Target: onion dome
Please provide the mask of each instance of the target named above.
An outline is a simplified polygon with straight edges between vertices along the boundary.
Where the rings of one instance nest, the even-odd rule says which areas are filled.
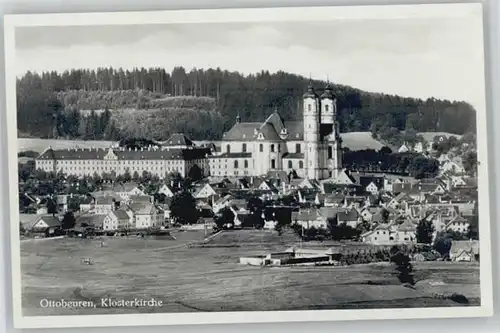
[[[327,83],[325,88],[321,96],[321,99],[334,99],[335,97],[333,93],[333,91],[329,83]]]
[[[308,86],[308,90],[307,91],[303,96],[303,98],[317,98],[318,96],[313,87],[312,82],[310,82]]]

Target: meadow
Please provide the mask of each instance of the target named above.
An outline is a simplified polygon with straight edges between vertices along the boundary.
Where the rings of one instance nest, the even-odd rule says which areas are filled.
[[[264,268],[239,265],[238,260],[240,256],[259,255],[274,251],[281,251],[297,243],[289,236],[282,238],[273,232],[265,231],[240,238],[247,240],[238,247],[226,235],[214,236],[207,247],[187,245],[204,240],[203,231],[174,232],[175,240],[157,239],[107,238],[102,248],[100,239],[83,239],[31,240],[21,242],[22,288],[22,303],[24,316],[46,315],[95,314],[212,311],[239,311],[380,308],[461,306],[453,301],[432,297],[436,293],[447,295],[459,293],[467,297],[472,304],[479,304],[479,265],[472,263],[457,263],[435,262],[414,263],[418,282],[413,289],[401,285],[394,274],[394,267],[387,263],[341,267],[268,267]],[[163,301],[163,307],[119,308],[100,307],[100,299],[108,297],[116,299],[151,298]],[[91,300],[98,304],[95,308],[69,309],[40,307],[40,299],[59,300]],[[81,264],[82,258],[91,258],[92,265]]]

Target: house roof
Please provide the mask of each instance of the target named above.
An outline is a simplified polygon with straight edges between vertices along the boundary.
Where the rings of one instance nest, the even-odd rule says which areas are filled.
[[[127,182],[125,183],[115,183],[111,188],[112,191],[117,192],[129,192],[140,186],[137,183],[133,182]]]
[[[359,179],[359,185],[360,185],[364,188],[366,188],[369,184],[374,183],[375,186],[379,189],[383,188],[384,184],[384,180],[382,177],[364,176],[360,176]]]
[[[114,202],[115,198],[110,196],[103,196],[101,197],[96,197],[95,204],[98,205],[110,205],[114,204]]]
[[[151,202],[151,196],[145,195],[133,195],[129,197],[129,198],[131,202],[145,202],[147,203]]]
[[[128,205],[130,209],[134,214],[141,215],[148,215],[153,214],[156,208],[153,204],[149,203],[132,203]]]
[[[85,224],[90,225],[97,227],[99,227],[103,225],[104,217],[105,219],[106,215],[86,214],[84,215],[80,215],[75,217],[75,224],[80,226],[85,223]]]
[[[319,208],[319,214],[323,217],[327,219],[335,218],[339,212],[343,212],[343,210],[336,207],[323,207]]]
[[[357,211],[353,209],[346,211],[341,211],[339,212],[337,217],[338,221],[353,221],[358,219],[359,215]]]
[[[318,210],[316,209],[302,209],[304,210],[297,211],[293,211],[292,214],[292,221],[309,221],[316,220],[319,216]]]
[[[193,142],[183,134],[181,133],[173,133],[171,137],[164,142],[162,142],[162,146],[193,146]]]
[[[56,227],[61,225],[61,224],[60,220],[56,217],[51,215],[43,215],[45,216],[40,216],[36,219],[32,221],[30,225],[28,225],[28,228],[24,227],[27,229],[33,228],[40,220],[42,220],[50,227]]]
[[[400,231],[404,231],[413,232],[416,230],[416,226],[411,220],[407,219],[407,220],[403,222],[403,223],[398,226],[398,230]]]
[[[130,218],[126,211],[123,209],[119,209],[112,212],[110,213],[114,215],[115,215],[118,220],[129,220]]]
[[[462,241],[452,241],[450,253],[458,253],[464,250],[477,254],[479,253],[479,241],[475,240],[469,241],[471,240],[466,240]]]

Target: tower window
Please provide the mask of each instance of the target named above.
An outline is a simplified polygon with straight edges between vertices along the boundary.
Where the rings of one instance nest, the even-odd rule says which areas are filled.
[[[296,153],[301,153],[301,146],[298,142],[298,144],[296,144]]]
[[[260,152],[263,152],[263,144],[260,144],[259,146]]]
[[[288,161],[288,168],[291,169],[292,169],[293,165],[292,167],[292,161]]]
[[[271,169],[275,169],[276,167],[276,161],[277,160],[273,159],[271,161]]]
[[[328,159],[332,159],[333,155],[333,150],[332,146],[328,146]]]
[[[273,152],[275,151],[275,147],[274,144],[271,144],[270,147],[270,151]]]
[[[325,111],[329,111],[329,105],[325,105]]]
[[[230,153],[230,147],[229,143],[226,147],[227,154],[228,153]]]
[[[246,143],[243,143],[242,146],[242,152],[246,152],[247,151],[247,147]]]
[[[308,104],[308,111],[311,111],[312,109],[312,105],[310,104]]]

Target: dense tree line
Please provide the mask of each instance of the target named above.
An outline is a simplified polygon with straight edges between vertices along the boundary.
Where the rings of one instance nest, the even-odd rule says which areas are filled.
[[[276,107],[286,119],[296,119],[302,116],[302,96],[310,80],[304,77],[279,71],[273,74],[267,71],[248,75],[216,69],[193,69],[189,71],[181,67],[176,67],[169,74],[162,68],[137,68],[132,70],[105,68],[94,70],[81,69],[62,72],[27,73],[17,81],[19,131],[27,135],[50,137],[56,134],[71,137],[82,137],[82,131],[75,131],[75,126],[60,130],[61,116],[66,117],[82,109],[97,110],[106,108],[163,109],[173,107],[168,100],[173,96],[189,96],[198,98],[195,106],[187,107],[184,103],[178,110],[216,111],[219,117],[207,122],[207,118],[191,115],[182,121],[194,123],[193,128],[215,128],[210,131],[194,132],[194,139],[208,139],[219,138],[234,122],[235,117],[239,114],[243,121],[263,121]],[[390,139],[394,133],[401,131],[439,131],[460,134],[475,130],[475,110],[467,103],[430,98],[426,100],[366,92],[347,86],[333,83],[333,88],[338,100],[338,112],[341,132],[370,131],[383,139]],[[325,82],[316,80],[313,83],[320,91],[325,86]],[[93,132],[85,135],[93,137]]]
[[[405,153],[393,153],[391,149],[387,147],[383,147],[378,151],[370,149],[354,151],[344,148],[343,155],[343,166],[351,171],[372,172],[386,172],[404,175],[410,175],[416,178],[431,178],[437,175],[439,171],[439,163],[436,159],[409,152]]]

